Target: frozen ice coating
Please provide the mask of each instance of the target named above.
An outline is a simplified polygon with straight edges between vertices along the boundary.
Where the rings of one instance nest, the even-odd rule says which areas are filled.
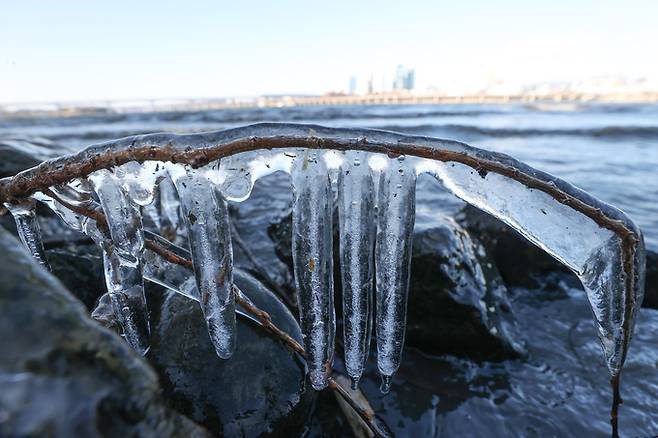
[[[624,326],[627,296],[624,291],[626,287],[623,271],[622,255],[623,241],[612,230],[600,227],[597,223],[547,194],[539,190],[529,189],[524,184],[498,174],[479,172],[463,164],[451,163],[432,163],[429,172],[460,198],[492,214],[513,227],[527,238],[573,270],[579,277],[586,289],[609,370],[616,375],[620,370],[625,352],[626,334],[620,329]],[[641,301],[641,295],[635,297],[632,301]],[[639,241],[640,253],[643,253],[643,245]],[[548,182],[557,188],[556,181]],[[644,290],[638,287],[638,293]]]
[[[295,282],[298,296],[300,319],[311,383],[316,390],[324,389],[328,384],[327,379],[331,372],[334,350],[335,324],[335,313],[333,299],[333,271],[332,192],[328,169],[319,151],[307,150],[298,152],[294,160],[292,171],[293,199],[292,212],[292,250]]]
[[[374,215],[375,197],[373,174],[368,164],[368,154],[363,151],[346,152],[339,172],[337,185],[338,199],[340,270],[342,279],[343,305],[343,330],[346,371],[352,382],[353,387],[357,386],[363,372],[370,348],[372,312],[372,300],[374,281],[374,266],[373,257],[375,229]]]
[[[188,168],[182,169],[171,166],[170,172],[179,195],[183,216],[187,225],[189,241],[201,306],[208,328],[210,336],[218,356],[224,359],[230,358],[235,348],[235,299],[232,288],[233,283],[232,270],[233,261],[228,210],[226,202],[203,172]]]
[[[222,131],[198,134],[155,134],[130,137],[93,146],[75,154],[47,161],[16,176],[0,180],[0,201],[14,212],[23,239],[36,258],[44,259],[32,210],[19,207],[31,197],[50,206],[69,226],[92,235],[104,249],[107,283],[128,341],[140,351],[145,351],[148,328],[142,288],[142,276],[200,301],[219,356],[228,357],[235,344],[235,308],[231,285],[232,259],[226,200],[238,202],[248,198],[256,180],[275,171],[291,172],[293,187],[293,251],[295,279],[299,296],[301,321],[312,384],[316,389],[326,386],[334,351],[335,320],[333,303],[332,228],[332,191],[330,174],[337,176],[341,276],[343,280],[346,366],[352,380],[358,381],[367,353],[371,305],[369,298],[375,260],[376,329],[379,367],[386,387],[399,364],[404,337],[406,296],[414,214],[415,176],[427,172],[459,198],[497,217],[575,272],[585,288],[610,374],[618,376],[624,363],[644,288],[644,248],[641,232],[623,212],[552,176],[503,155],[473,148],[458,142],[372,130],[338,129],[311,125],[259,124]],[[171,263],[158,263],[158,254],[144,250],[139,206],[159,215],[159,223],[185,232],[178,224],[186,222],[196,279],[171,269]],[[110,239],[78,207],[96,208],[96,195],[108,220]],[[375,194],[379,211],[374,254],[372,248]]]
[[[106,284],[116,316],[123,330],[124,337],[133,348],[142,354],[146,354],[149,348],[149,329],[148,312],[144,295],[142,255],[144,244],[141,215],[139,209],[126,194],[117,179],[108,170],[100,170],[89,176],[93,184],[106,218],[111,240],[99,233],[91,236],[102,245]]]
[[[388,392],[392,376],[397,370],[400,364],[404,342],[407,304],[415,211],[415,196],[416,174],[415,169],[407,164],[404,155],[388,163],[381,173],[378,196],[378,222],[375,257],[376,283],[376,322],[375,326],[378,352],[377,360],[378,368],[383,380],[382,391]]]
[[[160,219],[162,223],[165,223],[175,230],[179,229],[181,225],[180,222],[181,217],[179,211],[180,207],[180,203],[176,189],[170,177],[168,176],[162,179],[161,179],[158,185],[158,193],[159,197],[158,210],[160,214]]]
[[[15,221],[18,233],[21,241],[31,254],[41,265],[50,271],[50,267],[46,258],[41,236],[39,224],[35,211],[36,201],[30,198],[14,204],[10,203],[5,203],[5,207],[10,211]]]

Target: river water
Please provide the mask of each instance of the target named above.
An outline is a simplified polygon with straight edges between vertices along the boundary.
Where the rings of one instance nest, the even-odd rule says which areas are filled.
[[[553,174],[624,210],[643,230],[648,249],[658,250],[658,105],[622,104],[512,104],[508,105],[443,105],[367,106],[221,110],[187,113],[111,114],[85,117],[0,119],[0,139],[42,137],[54,143],[53,155],[75,150],[90,144],[134,134],[163,131],[182,133],[215,130],[264,121],[311,123],[339,127],[370,127],[458,140],[479,147],[506,153],[537,168]],[[397,436],[540,436],[605,436],[609,434],[608,414],[610,397],[607,375],[583,293],[563,285],[567,298],[552,300],[536,299],[525,290],[512,290],[514,313],[528,344],[529,356],[521,360],[498,363],[480,363],[449,357],[430,357],[409,349],[388,397],[381,395],[372,357],[369,372],[363,380],[362,390]],[[656,436],[658,430],[658,312],[644,308],[640,315],[637,332],[629,355],[623,381],[624,404],[621,409],[621,436]],[[438,212],[454,212],[463,205],[429,178],[419,179],[416,228],[429,227]],[[310,425],[310,434],[345,434],[350,428],[336,415],[317,412]],[[250,207],[250,214],[271,212],[272,204]],[[268,189],[287,189],[285,180],[273,178]],[[291,198],[288,193],[275,196],[280,207]]]

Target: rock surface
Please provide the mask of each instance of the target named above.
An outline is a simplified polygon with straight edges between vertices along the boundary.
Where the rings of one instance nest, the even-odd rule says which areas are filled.
[[[152,347],[148,354],[149,359],[161,376],[166,396],[174,407],[218,435],[227,436],[259,436],[263,435],[296,436],[302,431],[314,400],[314,393],[306,380],[304,363],[281,343],[250,321],[238,317],[238,343],[234,355],[228,361],[218,358],[210,341],[201,311],[198,303],[173,293],[165,292],[160,307],[151,300],[152,314]],[[269,313],[276,324],[297,339],[301,340],[300,330],[293,317],[278,300],[253,277],[237,269],[234,273],[236,285],[258,306]]]
[[[0,178],[14,175],[21,171],[39,164],[46,159],[52,158],[62,153],[62,147],[51,142],[49,140],[36,138],[7,138],[0,141]]]
[[[468,357],[479,360],[500,360],[518,356],[524,352],[523,343],[515,327],[515,320],[507,296],[507,291],[493,262],[480,244],[473,241],[467,232],[451,219],[437,217],[437,226],[414,234],[407,322],[407,345],[416,347],[429,354],[449,354]]]
[[[85,304],[88,310],[93,309],[100,296],[106,291],[103,268],[103,264],[98,248],[93,245],[81,245],[74,247],[59,248],[47,251],[47,257],[53,273],[66,287],[69,291]]]
[[[643,307],[658,309],[658,253],[651,251],[647,251],[646,264],[646,285],[644,302],[643,303]]]
[[[208,436],[207,431],[167,406],[162,396],[157,376],[150,367],[117,336],[93,322],[87,315],[85,307],[67,291],[59,281],[38,266],[7,231],[0,229],[0,277],[4,280],[0,292],[0,332],[2,336],[2,352],[0,359],[0,436],[99,436],[114,437],[133,436],[140,437],[163,436]]]

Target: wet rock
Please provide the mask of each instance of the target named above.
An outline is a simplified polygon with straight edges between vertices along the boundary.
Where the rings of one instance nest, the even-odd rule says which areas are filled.
[[[436,227],[414,233],[408,308],[406,341],[408,346],[414,346],[427,353],[464,356],[479,360],[500,360],[518,356],[524,352],[524,346],[515,327],[515,320],[507,296],[507,291],[494,264],[480,244],[472,240],[467,232],[451,219],[438,217]]]
[[[304,363],[282,344],[252,322],[238,317],[238,344],[234,354],[230,360],[219,359],[210,341],[201,311],[198,303],[173,293],[165,293],[161,307],[152,306],[152,345],[148,358],[158,371],[165,387],[165,394],[173,406],[217,435],[230,436],[259,436],[263,435],[296,436],[303,429],[313,401],[314,393],[306,379]],[[253,277],[236,269],[235,282],[256,305],[271,314],[274,322],[296,339],[301,340],[300,330],[293,317],[278,300]]]
[[[98,247],[94,245],[81,245],[74,247],[59,248],[47,251],[47,257],[53,273],[66,287],[69,291],[85,304],[88,310],[92,310],[101,295],[106,292],[103,264]]]
[[[45,139],[34,138],[30,139],[24,138],[12,138],[8,139],[0,140],[0,178],[15,175],[21,171],[35,166],[47,159],[52,158],[62,153],[62,147],[51,142]]]
[[[646,283],[645,296],[643,304],[643,307],[658,309],[658,253],[651,251],[647,251],[646,258]]]
[[[0,228],[0,276],[3,282],[0,292],[0,332],[2,336],[2,353],[0,359],[0,436],[133,436],[137,437],[164,436],[209,436],[204,429],[165,405],[156,373],[116,335],[101,327],[90,319],[84,306],[66,290],[60,282],[32,260],[17,240]]]

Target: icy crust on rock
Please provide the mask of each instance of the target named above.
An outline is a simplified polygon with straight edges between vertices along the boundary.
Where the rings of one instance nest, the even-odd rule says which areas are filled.
[[[338,194],[341,272],[344,292],[346,363],[351,378],[357,382],[366,359],[370,330],[373,265],[377,274],[376,289],[378,365],[386,383],[398,367],[403,344],[408,266],[413,220],[415,178],[422,173],[430,174],[455,195],[502,220],[575,272],[585,287],[610,373],[618,374],[625,359],[636,313],[642,301],[644,281],[644,250],[641,232],[625,214],[567,183],[506,156],[474,148],[458,142],[402,135],[383,131],[334,129],[307,125],[261,124],[212,133],[185,135],[159,134],[132,137],[90,147],[72,156],[75,160],[94,161],[108,154],[138,153],[141,164],[116,160],[108,189],[96,180],[109,171],[99,171],[89,178],[96,184],[90,189],[84,178],[50,189],[73,204],[99,202],[109,219],[111,237],[100,240],[108,255],[108,285],[127,296],[141,296],[137,273],[201,301],[219,356],[228,357],[235,341],[231,276],[231,248],[226,202],[248,199],[255,180],[276,171],[291,173],[294,193],[293,220],[294,266],[303,331],[313,386],[324,387],[333,356],[335,323],[333,305],[331,217],[334,184]],[[177,228],[186,227],[197,281],[172,279],[150,251],[141,251],[140,209],[149,216]],[[33,197],[50,205],[71,227],[94,234],[88,219],[72,213],[56,200],[37,192]],[[60,169],[67,163],[62,157],[22,173],[19,178]],[[117,310],[137,313],[123,319],[129,330],[134,321],[142,321],[142,308],[133,299],[130,306],[117,306]],[[197,169],[174,163],[153,161],[156,156],[195,162]],[[257,140],[268,148],[252,150]],[[39,237],[32,232],[32,248]],[[377,227],[375,249],[370,251]],[[131,340],[141,350],[145,345]]]

